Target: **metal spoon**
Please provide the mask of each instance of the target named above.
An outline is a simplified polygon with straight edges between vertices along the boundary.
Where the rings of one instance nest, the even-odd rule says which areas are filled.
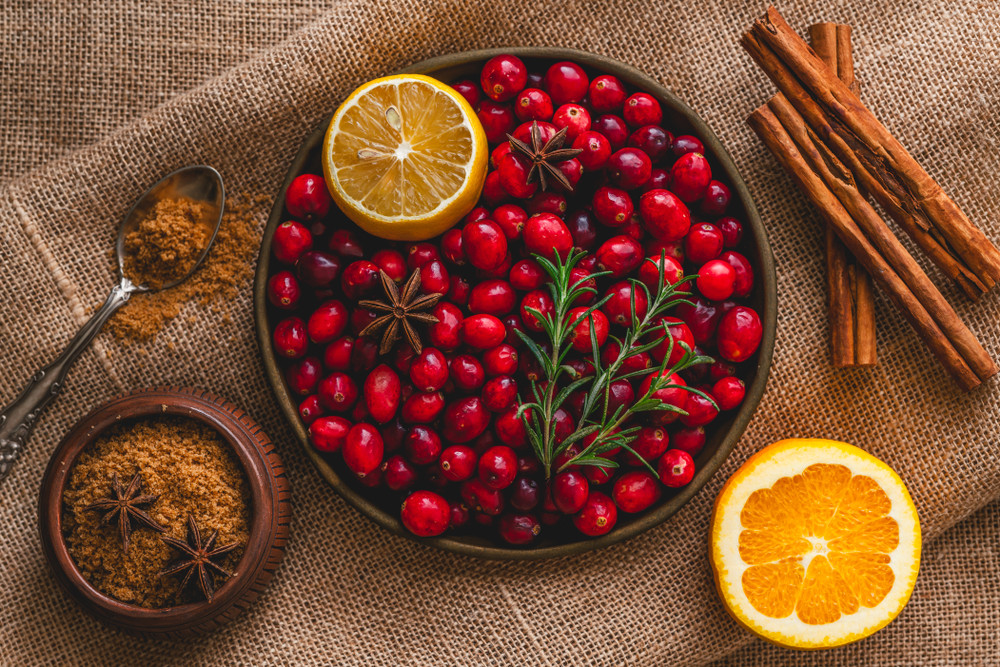
[[[54,362],[35,373],[19,397],[0,411],[0,481],[7,476],[42,411],[61,390],[68,370],[115,311],[127,302],[133,293],[158,291],[173,287],[187,279],[203,262],[217,234],[223,211],[225,195],[221,175],[211,166],[198,165],[185,167],[173,172],[154,185],[139,198],[124,219],[119,229],[116,244],[119,284],[114,287],[103,306],[85,323]],[[177,280],[154,287],[134,284],[126,277],[124,269],[124,244],[126,235],[142,221],[160,200],[188,197],[209,207],[206,222],[213,224],[213,231],[208,244],[191,269]]]

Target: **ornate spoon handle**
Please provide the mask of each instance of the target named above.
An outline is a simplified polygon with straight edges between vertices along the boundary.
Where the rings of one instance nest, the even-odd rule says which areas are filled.
[[[68,370],[114,312],[127,301],[135,288],[129,281],[123,279],[121,284],[113,288],[105,303],[80,329],[57,359],[49,365],[35,373],[19,397],[0,411],[0,482],[6,477],[16,460],[39,416],[44,409],[61,390]]]

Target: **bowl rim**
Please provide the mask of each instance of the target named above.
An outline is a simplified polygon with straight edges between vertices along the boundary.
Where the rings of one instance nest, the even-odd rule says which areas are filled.
[[[266,377],[281,410],[318,471],[350,505],[382,527],[399,536],[455,553],[492,560],[535,560],[573,555],[603,548],[630,538],[666,521],[704,487],[729,455],[748,425],[763,396],[772,363],[777,321],[777,286],[774,259],[765,228],[744,180],[727,150],[705,121],[667,88],[636,68],[609,57],[568,48],[523,46],[464,51],[438,56],[409,65],[395,74],[418,73],[432,76],[441,70],[483,61],[500,54],[511,54],[523,58],[555,61],[573,60],[585,68],[615,75],[632,86],[652,94],[693,127],[712,161],[720,166],[746,213],[745,219],[757,247],[756,259],[758,288],[762,290],[762,338],[757,355],[757,366],[753,382],[747,387],[744,401],[715,451],[696,471],[695,476],[685,488],[654,509],[600,537],[535,548],[510,548],[473,543],[454,537],[420,538],[406,530],[398,518],[390,515],[349,486],[309,443],[308,432],[284,383],[282,373],[270,344],[271,336],[268,319],[266,290],[271,257],[270,248],[274,229],[282,220],[284,193],[293,178],[299,174],[312,149],[321,143],[332,113],[307,137],[293,160],[277,193],[263,234],[254,281],[254,320]]]
[[[77,422],[54,450],[42,478],[39,495],[39,529],[46,557],[63,586],[91,612],[127,630],[143,632],[183,632],[218,616],[241,601],[254,586],[276,541],[271,535],[277,508],[273,500],[281,491],[275,482],[273,465],[258,445],[270,441],[257,424],[244,412],[213,393],[188,387],[155,387],[125,393],[97,406]],[[237,460],[245,477],[250,497],[250,517],[247,542],[234,574],[216,590],[211,602],[205,600],[159,608],[147,608],[122,601],[101,591],[84,577],[70,553],[62,532],[63,494],[79,455],[110,428],[120,423],[164,415],[188,418],[209,426],[226,442]]]

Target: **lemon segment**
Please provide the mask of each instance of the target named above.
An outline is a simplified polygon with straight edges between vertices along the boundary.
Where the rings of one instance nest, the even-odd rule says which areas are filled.
[[[449,229],[473,208],[480,195],[487,170],[488,146],[484,131],[471,106],[459,93],[439,81],[423,75],[397,75],[373,80],[357,88],[334,113],[323,143],[323,171],[330,193],[341,210],[363,229],[381,238],[412,241],[428,239]]]
[[[804,649],[826,648],[849,643],[870,635],[893,620],[909,600],[919,569],[921,539],[918,515],[904,483],[890,467],[859,448],[837,441],[801,439],[780,441],[756,453],[727,481],[717,498],[711,522],[710,561],[724,606],[737,621],[763,638],[783,646]]]

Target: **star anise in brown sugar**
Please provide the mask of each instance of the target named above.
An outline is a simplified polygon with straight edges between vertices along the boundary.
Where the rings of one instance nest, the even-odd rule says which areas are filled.
[[[531,183],[536,174],[543,191],[547,189],[547,178],[553,178],[569,191],[574,190],[566,176],[555,164],[575,157],[583,152],[581,149],[562,148],[567,136],[568,128],[564,127],[543,144],[541,130],[536,121],[532,121],[530,132],[532,142],[531,146],[509,134],[507,135],[511,149],[516,153],[526,158],[532,163],[525,182]]]
[[[218,531],[213,531],[205,542],[193,517],[188,516],[187,541],[180,540],[166,535],[160,537],[163,542],[181,552],[180,558],[162,570],[157,576],[162,577],[185,573],[181,585],[182,591],[194,576],[206,601],[211,601],[214,594],[214,575],[220,575],[226,578],[232,577],[233,573],[220,566],[215,560],[237,548],[239,544],[235,543],[215,548]]]
[[[373,335],[384,329],[379,351],[382,355],[387,354],[403,334],[416,354],[421,354],[422,344],[414,326],[415,322],[433,324],[438,322],[438,318],[424,311],[434,306],[444,295],[437,293],[418,295],[421,283],[419,268],[410,275],[401,292],[386,271],[380,270],[380,277],[387,301],[363,300],[358,302],[359,306],[378,312],[385,313],[373,321],[360,332],[360,336]]]
[[[130,535],[133,529],[133,521],[161,533],[165,531],[165,527],[156,522],[145,510],[161,496],[157,495],[142,495],[142,481],[141,474],[137,472],[130,482],[127,488],[123,490],[117,473],[113,474],[111,482],[111,495],[84,507],[85,511],[103,512],[102,523],[109,523],[113,520],[117,520],[123,552],[127,554],[130,543]]]

